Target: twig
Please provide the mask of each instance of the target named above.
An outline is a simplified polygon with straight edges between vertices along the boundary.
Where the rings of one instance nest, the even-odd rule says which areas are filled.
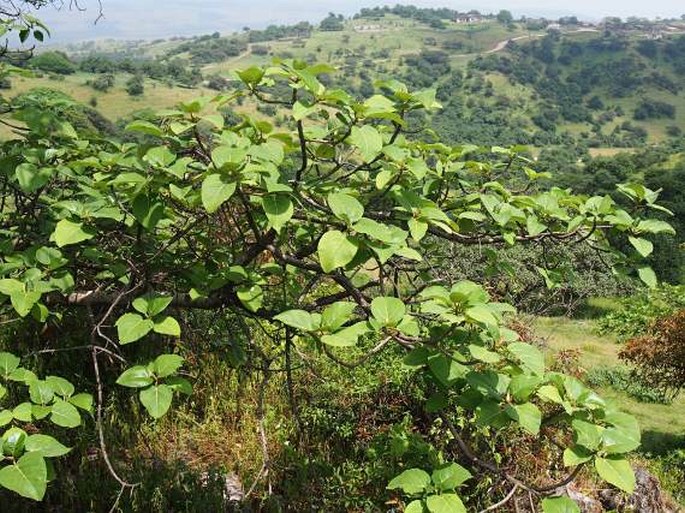
[[[519,484],[514,484],[510,492],[506,495],[504,499],[488,507],[483,510],[479,511],[479,513],[486,513],[497,509],[503,506],[510,501],[515,494],[519,487]]]

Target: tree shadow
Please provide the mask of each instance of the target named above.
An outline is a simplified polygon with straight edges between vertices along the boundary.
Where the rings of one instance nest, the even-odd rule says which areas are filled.
[[[656,456],[662,456],[677,450],[685,449],[685,434],[664,433],[659,431],[650,430],[642,432],[642,438],[641,451]]]

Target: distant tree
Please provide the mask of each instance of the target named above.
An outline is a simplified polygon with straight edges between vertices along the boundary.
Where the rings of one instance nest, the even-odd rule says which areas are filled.
[[[324,19],[320,24],[320,30],[325,31],[342,31],[344,28],[342,15],[335,15],[334,13],[330,12],[327,18]]]
[[[514,19],[512,13],[508,10],[504,10],[504,9],[499,11],[496,18],[498,22],[507,25],[512,24]]]
[[[89,83],[92,88],[98,91],[107,91],[114,86],[115,82],[115,76],[110,73],[105,74],[101,74],[95,78]]]
[[[135,75],[127,81],[126,85],[126,89],[127,93],[131,96],[138,96],[143,95],[144,91],[144,80],[142,75]]]
[[[69,59],[67,55],[62,52],[55,51],[53,52],[46,52],[36,55],[29,61],[29,65],[34,68],[46,72],[64,75],[72,74],[76,71],[76,67],[73,62]]]

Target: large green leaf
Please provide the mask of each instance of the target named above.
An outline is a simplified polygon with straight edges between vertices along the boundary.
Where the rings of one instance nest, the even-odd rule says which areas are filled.
[[[506,410],[507,414],[514,420],[518,422],[526,431],[533,435],[537,435],[540,429],[542,418],[541,412],[537,406],[532,403],[526,403],[519,405],[511,405]]]
[[[58,247],[62,247],[75,244],[91,239],[94,235],[93,231],[84,227],[83,223],[75,223],[66,219],[64,219],[58,222],[52,235],[52,239],[54,240]]]
[[[603,428],[595,424],[579,419],[573,419],[572,424],[574,439],[575,443],[584,447],[590,450],[596,450],[599,446],[601,442]]]
[[[282,228],[292,217],[294,213],[294,209],[292,201],[288,195],[276,193],[265,195],[262,200],[262,206],[271,226],[278,232],[280,232]]]
[[[383,147],[383,141],[382,137],[376,128],[366,125],[360,128],[356,126],[352,128],[348,141],[359,149],[361,155],[364,161],[368,162],[374,159],[381,151]]]
[[[405,304],[399,299],[394,297],[376,297],[371,304],[371,311],[374,318],[383,326],[387,326],[392,327],[397,326],[404,317],[406,312]]]
[[[151,416],[156,419],[160,418],[165,415],[170,408],[173,396],[173,392],[171,388],[165,384],[155,385],[140,391],[139,396],[141,402]]]
[[[656,288],[658,281],[657,277],[655,273],[651,267],[643,267],[638,270],[638,274],[641,280],[650,288]]]
[[[336,331],[344,324],[349,321],[357,305],[356,303],[341,301],[328,306],[323,312],[321,322],[323,329],[330,331]]]
[[[632,468],[629,462],[622,458],[607,458],[595,457],[595,467],[600,477],[609,483],[628,493],[633,493],[635,486],[635,476]]]
[[[400,489],[409,495],[413,495],[421,493],[430,487],[431,480],[430,475],[423,470],[415,468],[406,470],[391,480],[387,487],[389,489]]]
[[[215,172],[206,177],[202,184],[201,191],[201,197],[203,205],[209,214],[217,211],[222,204],[232,196],[236,189],[236,183]]]
[[[602,432],[602,449],[609,454],[614,454],[630,452],[638,448],[641,440],[641,435],[639,425],[636,419],[630,415],[618,412],[611,412],[605,416],[604,421],[612,425]]]
[[[249,285],[249,284],[237,288],[236,294],[241,303],[251,312],[256,312],[261,308],[264,298],[263,289],[258,285]]]
[[[451,493],[446,493],[448,494],[434,495],[429,496],[426,500],[426,505],[430,513],[466,513],[466,509],[458,495]]]
[[[123,372],[119,377],[116,382],[119,385],[131,388],[141,388],[146,387],[154,382],[151,370],[144,366],[139,365],[130,368]]]
[[[558,497],[554,498],[547,498],[542,501],[542,505],[543,513],[580,513],[581,511],[578,505],[574,501],[567,497]]]
[[[3,467],[0,471],[0,485],[24,497],[38,501],[42,500],[47,488],[47,467],[43,456],[38,452],[29,452],[20,458],[16,463]]]
[[[279,314],[273,318],[291,327],[304,331],[309,332],[317,330],[321,319],[304,310],[295,309],[286,311]]]
[[[25,317],[30,313],[34,306],[41,298],[41,293],[37,291],[19,291],[11,295],[10,298],[12,306],[20,317]]]
[[[364,207],[356,198],[344,193],[332,193],[328,195],[328,203],[335,216],[349,223],[354,223],[363,217]]]
[[[30,435],[26,440],[25,447],[28,452],[39,452],[44,458],[62,456],[68,453],[71,449],[65,446],[51,436],[40,434]]]
[[[39,167],[31,163],[23,163],[16,167],[16,176],[19,184],[22,190],[27,193],[32,193],[38,190],[47,184],[54,173],[54,170],[46,167]]]
[[[521,342],[516,342],[507,346],[508,350],[521,362],[521,366],[527,371],[540,376],[544,374],[545,366],[544,355],[539,349],[529,344]]]
[[[442,491],[451,491],[459,486],[472,477],[472,474],[462,466],[455,463],[447,463],[434,470],[432,474],[432,481],[435,487]]]
[[[33,403],[44,405],[48,403],[52,400],[54,395],[54,391],[51,385],[45,381],[41,380],[35,380],[30,383],[29,388],[29,392],[31,400]]]
[[[321,266],[324,272],[329,273],[334,270],[345,266],[351,262],[357,254],[358,248],[357,243],[352,240],[342,232],[336,230],[332,230],[325,233],[318,242],[318,255]]]
[[[14,355],[5,351],[0,354],[0,375],[3,379],[7,380],[12,372],[17,369],[20,363],[20,359]]]
[[[641,238],[629,237],[629,241],[642,257],[647,257],[653,252],[654,248],[653,244],[649,240]]]
[[[77,409],[71,404],[58,398],[52,406],[52,413],[49,419],[55,424],[62,427],[73,428],[79,426],[81,423],[81,418]]]
[[[140,339],[146,335],[154,328],[154,324],[152,320],[144,318],[138,314],[128,313],[123,315],[117,320],[116,324],[119,340],[119,342],[123,345],[131,343]]]
[[[70,397],[75,391],[74,386],[67,380],[63,378],[56,376],[48,376],[45,381],[46,381],[55,393],[65,398]]]

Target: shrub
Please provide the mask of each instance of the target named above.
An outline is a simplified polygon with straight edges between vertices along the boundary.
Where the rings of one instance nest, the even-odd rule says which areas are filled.
[[[585,378],[588,384],[594,387],[610,387],[618,391],[622,392],[639,401],[650,403],[670,404],[673,400],[660,390],[652,387],[648,384],[643,382],[630,368],[623,366],[616,366],[612,367],[598,367],[591,369],[586,373]]]
[[[139,75],[134,75],[126,84],[126,89],[127,93],[131,96],[141,96],[144,92],[144,81],[143,77]]]
[[[685,385],[685,310],[681,310],[674,314],[660,319],[652,325],[646,335],[634,338],[629,341],[619,355],[621,359],[634,366],[636,374],[642,382],[646,383],[668,397],[675,397]]]

